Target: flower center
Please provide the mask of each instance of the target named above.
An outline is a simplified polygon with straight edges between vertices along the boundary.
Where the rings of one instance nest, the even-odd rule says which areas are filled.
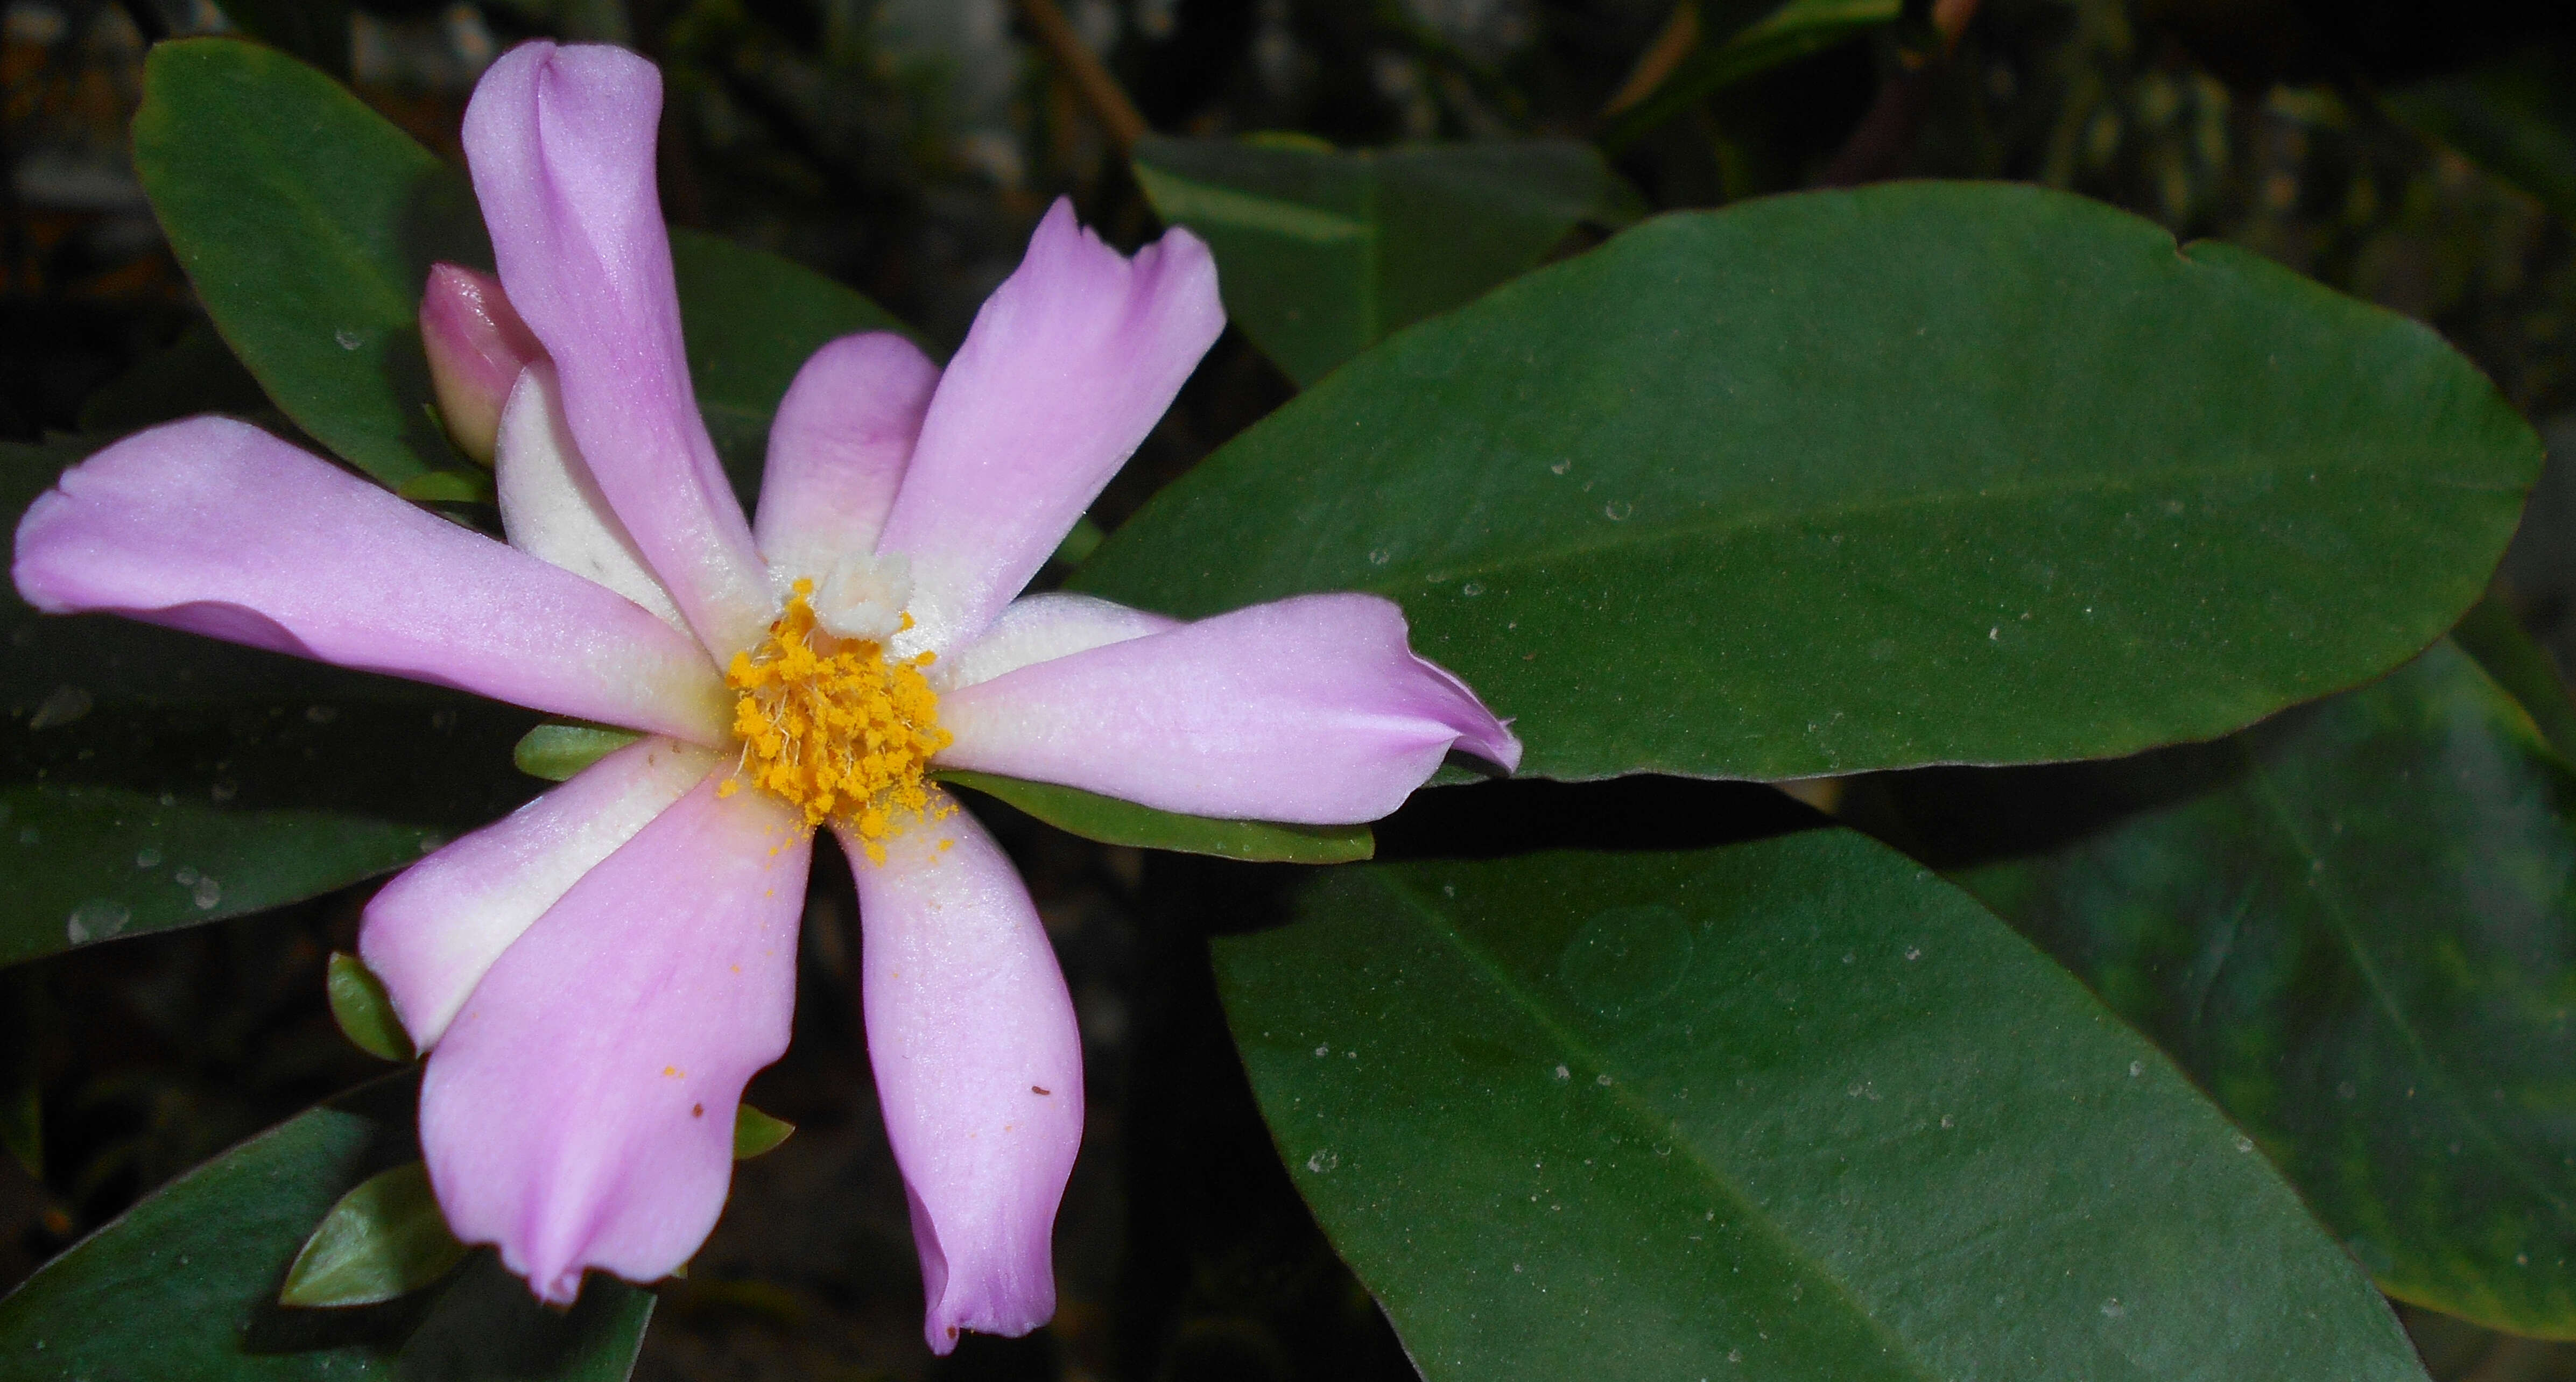
[[[734,728],[745,744],[738,775],[718,790],[730,796],[746,779],[803,810],[809,825],[838,822],[857,839],[873,862],[884,862],[884,840],[929,806],[926,778],[930,758],[953,741],[937,724],[937,697],[921,671],[934,659],[928,651],[906,661],[890,661],[878,640],[840,637],[820,625],[811,602],[815,582],[801,578],[761,644],[734,657],[725,680],[738,693]]]

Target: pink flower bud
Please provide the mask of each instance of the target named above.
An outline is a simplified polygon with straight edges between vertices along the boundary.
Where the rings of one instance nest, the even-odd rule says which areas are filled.
[[[492,463],[501,411],[522,369],[545,352],[509,302],[497,279],[453,264],[439,263],[431,268],[419,312],[419,323],[439,409],[451,439],[466,453],[487,466]]]

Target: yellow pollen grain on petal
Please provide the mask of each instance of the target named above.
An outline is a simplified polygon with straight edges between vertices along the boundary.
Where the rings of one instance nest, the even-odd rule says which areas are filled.
[[[937,696],[922,673],[930,654],[894,662],[874,640],[840,638],[819,626],[810,602],[815,583],[801,579],[760,644],[733,657],[725,679],[737,696],[733,729],[743,744],[740,765],[718,792],[728,796],[746,783],[771,792],[802,812],[808,828],[834,823],[849,833],[873,863],[885,861],[884,841],[927,810],[932,799],[926,782],[931,759],[954,738],[937,724]]]

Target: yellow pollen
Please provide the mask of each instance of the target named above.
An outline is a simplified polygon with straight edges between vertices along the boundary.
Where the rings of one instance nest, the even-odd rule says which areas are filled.
[[[839,638],[818,627],[810,603],[814,582],[799,579],[782,613],[758,647],[735,655],[725,680],[738,693],[734,729],[744,742],[741,767],[718,791],[729,796],[746,781],[772,792],[802,810],[810,827],[835,822],[857,839],[872,862],[884,862],[886,840],[929,808],[928,761],[953,740],[937,723],[937,697],[922,672],[934,655],[891,661],[876,641]]]

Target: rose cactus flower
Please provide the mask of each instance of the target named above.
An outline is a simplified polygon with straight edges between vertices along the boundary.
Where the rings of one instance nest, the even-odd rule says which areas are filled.
[[[651,65],[616,49],[528,43],[494,64],[469,104],[463,137],[506,294],[473,368],[513,359],[518,319],[543,353],[520,369],[497,419],[497,485],[507,545],[442,519],[237,420],[199,417],[136,434],[70,469],[18,527],[15,583],[43,611],[104,611],[643,731],[646,736],[397,877],[367,907],[361,945],[426,1059],[419,1132],[440,1206],[461,1239],[492,1244],[543,1300],[570,1302],[588,1268],[649,1282],[682,1267],[713,1227],[729,1187],[733,1119],[745,1081],[788,1042],[798,924],[814,832],[828,827],[850,855],[861,905],[867,1042],[925,1273],[928,1343],[944,1353],[963,1329],[1022,1334],[1053,1313],[1050,1232],[1084,1121],[1079,1039],[1070,998],[1028,893],[1000,849],[928,776],[944,765],[1064,784],[1180,813],[1307,823],[1365,822],[1393,810],[1455,747],[1512,768],[1520,745],[1459,680],[1411,653],[1397,606],[1366,594],[1310,594],[1188,624],[1084,596],[1018,593],[1163,411],[1223,326],[1212,260],[1180,230],[1126,260],[1055,205],[945,371],[888,333],[835,340],[803,366],[775,416],[756,517],[737,508],[693,399],[652,166],[660,80]]]

